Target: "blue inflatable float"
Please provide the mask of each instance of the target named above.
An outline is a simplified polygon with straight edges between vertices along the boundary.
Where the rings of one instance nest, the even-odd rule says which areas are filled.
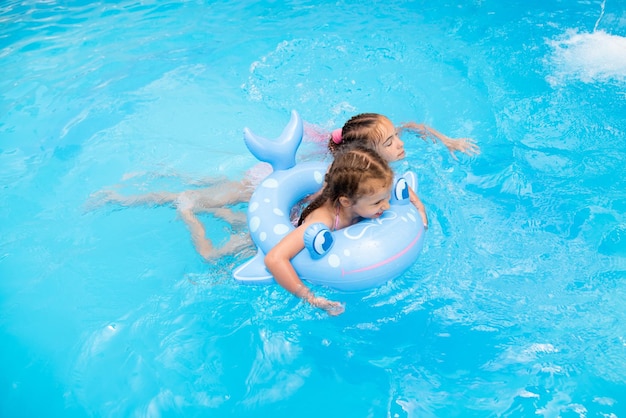
[[[417,211],[408,199],[408,187],[416,188],[416,179],[414,173],[409,172],[396,179],[390,202],[390,209],[377,219],[368,219],[346,228],[331,232],[322,224],[314,224],[305,231],[305,249],[292,259],[292,264],[302,280],[340,290],[353,291],[375,287],[399,276],[415,262],[423,246],[424,226]],[[325,163],[309,162],[296,164],[295,156],[303,135],[303,125],[298,113],[293,110],[290,121],[278,139],[270,140],[256,135],[246,128],[244,132],[245,144],[256,158],[272,165],[273,172],[262,181],[251,197],[247,213],[249,230],[258,251],[253,258],[234,270],[233,277],[242,283],[261,284],[274,283],[273,277],[264,265],[265,254],[294,228],[289,218],[291,208],[306,196],[318,191],[322,186],[327,167]]]

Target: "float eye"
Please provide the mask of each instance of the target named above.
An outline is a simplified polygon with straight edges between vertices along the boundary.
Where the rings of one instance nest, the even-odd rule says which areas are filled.
[[[409,189],[407,181],[403,178],[400,178],[396,183],[394,189],[394,196],[395,200],[400,201],[404,200],[409,198]]]
[[[313,259],[318,259],[324,256],[330,249],[334,243],[334,239],[329,229],[322,223],[315,223],[308,227],[304,235],[304,243],[310,254]]]
[[[316,252],[321,255],[326,253],[330,247],[333,241],[331,233],[328,231],[322,231],[316,235],[314,241],[313,246]]]

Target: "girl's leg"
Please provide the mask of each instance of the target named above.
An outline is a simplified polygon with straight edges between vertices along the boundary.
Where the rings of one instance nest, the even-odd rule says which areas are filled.
[[[232,235],[227,243],[216,251],[216,256],[231,255],[236,254],[247,248],[252,249],[252,241],[248,233],[244,233],[240,234],[236,234]]]
[[[212,211],[216,208],[221,208],[226,205],[247,202],[251,196],[251,189],[241,182],[226,181],[217,183],[211,187],[200,189],[194,189],[181,192],[170,192],[164,191],[156,192],[152,192],[140,195],[123,196],[113,190],[105,190],[95,193],[91,196],[91,207],[97,207],[106,204],[116,204],[125,207],[148,205],[160,206],[170,204],[177,202],[179,206],[191,207],[196,211]]]
[[[172,203],[176,201],[179,194],[170,192],[155,192],[139,195],[124,196],[112,190],[102,190],[91,195],[87,205],[90,210],[108,204],[117,204],[124,207],[147,205],[153,205],[158,206]]]
[[[237,212],[232,210],[228,208],[219,208],[214,210],[208,211],[213,213],[213,215],[223,219],[230,224],[234,226],[240,226],[245,225],[247,221],[247,217],[245,213],[241,212]]]
[[[196,251],[207,261],[226,255],[231,255],[238,252],[251,244],[251,240],[248,234],[235,234],[231,236],[226,244],[218,249],[213,244],[206,236],[206,231],[204,226],[199,220],[191,209],[179,209],[178,212],[183,220],[189,228]]]
[[[192,190],[194,198],[194,205],[197,211],[212,211],[218,208],[235,204],[248,202],[252,194],[252,187],[246,182],[227,181],[205,188]]]
[[[215,253],[213,244],[206,238],[206,232],[203,224],[200,222],[191,209],[185,208],[187,209],[179,209],[178,212],[189,229],[196,250],[207,262],[216,256]]]

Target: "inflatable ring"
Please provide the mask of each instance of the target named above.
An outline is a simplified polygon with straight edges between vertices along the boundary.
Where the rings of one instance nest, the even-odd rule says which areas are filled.
[[[349,227],[331,232],[324,224],[312,224],[305,232],[305,249],[292,259],[292,264],[302,280],[340,290],[353,291],[375,287],[399,276],[415,262],[423,246],[424,227],[416,208],[410,203],[408,187],[416,188],[415,173],[409,172],[395,180],[389,208],[377,219],[367,219]],[[255,135],[247,129],[243,132],[246,144],[252,153],[260,160],[271,164],[274,170],[255,190],[249,202],[248,211],[248,224],[251,236],[258,250],[256,255],[233,272],[234,279],[244,283],[274,283],[273,277],[264,264],[265,254],[293,229],[289,216],[292,207],[304,197],[319,190],[322,186],[327,164],[310,162],[295,164],[295,154],[302,139],[303,127],[297,112],[293,111],[290,121],[279,138],[273,141]]]

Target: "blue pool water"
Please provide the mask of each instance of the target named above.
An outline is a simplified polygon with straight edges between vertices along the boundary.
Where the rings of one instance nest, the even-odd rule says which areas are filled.
[[[237,2],[171,1],[71,2],[9,0],[0,5],[0,216],[0,417],[83,416],[394,417],[505,416],[626,417],[626,4],[621,1],[338,1]],[[346,313],[333,319],[301,303],[276,286],[238,286],[229,272],[249,256],[244,253],[207,265],[195,252],[184,225],[172,208],[87,208],[90,194],[111,187],[125,194],[183,189],[201,178],[223,176],[237,179],[256,162],[241,141],[245,125],[267,136],[278,136],[293,108],[310,124],[332,130],[357,112],[382,112],[395,121],[420,120],[454,137],[475,137],[483,153],[454,161],[442,146],[407,137],[408,166],[417,172],[430,221],[423,252],[414,267],[397,280],[372,290],[350,294],[317,288],[318,293],[346,302]],[[206,215],[211,236],[222,240],[231,232],[226,224]]]

